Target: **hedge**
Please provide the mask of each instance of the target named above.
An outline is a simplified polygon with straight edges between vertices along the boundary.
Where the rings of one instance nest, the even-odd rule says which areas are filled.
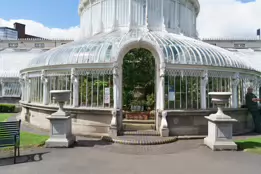
[[[0,104],[0,113],[11,113],[15,112],[15,105],[9,104]]]

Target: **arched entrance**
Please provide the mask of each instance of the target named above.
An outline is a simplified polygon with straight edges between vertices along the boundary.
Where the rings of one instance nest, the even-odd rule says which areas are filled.
[[[154,84],[155,82],[154,88],[155,94],[154,92],[155,105],[154,110],[156,111],[155,115],[154,124],[157,130],[159,130],[160,123],[159,114],[161,112],[164,110],[164,83],[165,63],[164,56],[162,51],[159,46],[152,42],[147,40],[139,39],[132,39],[134,40],[129,40],[128,42],[121,44],[123,46],[119,47],[119,50],[115,56],[117,60],[117,62],[115,62],[114,69],[114,100],[114,109],[117,109],[119,111],[123,111],[123,87],[122,89],[123,83],[123,73],[122,69],[125,55],[130,51],[134,49],[138,49],[142,48],[145,49],[150,52],[153,56],[155,64],[155,77]],[[116,125],[116,121],[117,123],[117,129],[119,130],[123,130],[123,112],[121,112],[113,117],[112,120],[111,125]]]
[[[156,128],[155,110],[156,98],[156,91],[155,87],[156,79],[156,63],[155,59],[150,51],[146,49],[142,48],[136,48],[131,50],[124,56],[122,66],[122,92],[123,116],[123,130],[131,131],[142,130],[155,130]]]

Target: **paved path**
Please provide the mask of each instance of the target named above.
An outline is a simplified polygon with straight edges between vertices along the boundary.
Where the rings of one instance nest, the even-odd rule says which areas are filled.
[[[45,148],[28,151],[23,151],[23,154],[32,154],[36,152],[49,152],[42,155],[42,160],[38,161],[37,155],[35,162],[27,161],[27,157],[21,157],[18,161],[22,162],[13,166],[12,162],[12,158],[8,159],[3,159],[3,156],[11,154],[6,154],[0,153],[0,174],[44,174],[48,173],[61,174],[146,174],[173,173],[182,174],[213,174],[228,173],[233,174],[260,173],[261,169],[261,155],[252,154],[240,151],[236,152],[213,152],[202,144],[204,140],[182,140],[171,144],[148,146],[141,146],[135,145],[131,146],[127,145],[113,144],[95,139],[78,137],[78,144],[76,147],[67,149],[45,149]],[[21,130],[35,133],[48,134],[48,132],[30,126],[24,123]],[[250,137],[248,136],[238,136],[234,139],[240,139]]]
[[[180,174],[213,174],[228,173],[233,174],[260,173],[261,165],[260,166],[261,156],[244,152],[213,152],[206,147],[201,146],[201,140],[195,140],[179,141],[179,142],[167,145],[151,146],[130,146],[114,144],[106,144],[94,139],[82,139],[81,143],[78,147],[66,149],[41,149],[50,152],[43,155],[41,161],[33,162],[29,162],[13,165],[3,165],[3,163],[7,163],[8,160],[2,160],[2,167],[0,159],[0,171],[4,174],[44,174],[48,173],[61,174],[141,174],[175,173]]]
[[[29,124],[25,122],[22,122],[21,125],[21,131],[26,132],[32,133],[40,135],[49,135],[49,132],[45,130],[38,128]],[[9,118],[8,121],[14,121],[19,119],[20,115],[20,113],[16,115]]]

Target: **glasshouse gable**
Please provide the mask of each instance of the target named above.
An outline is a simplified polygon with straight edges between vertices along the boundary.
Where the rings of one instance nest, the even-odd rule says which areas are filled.
[[[19,70],[20,70],[26,67],[27,63],[33,58],[38,55],[40,55],[43,51],[39,49],[25,49],[21,50],[16,48],[5,48],[4,46],[2,50],[0,47],[0,103],[19,103],[19,102],[21,95],[21,88],[19,78]]]
[[[65,109],[73,115],[73,133],[78,134],[107,134],[113,130],[120,132],[126,130],[152,129],[158,131],[163,135],[198,135],[207,133],[207,122],[203,117],[216,111],[207,92],[232,92],[232,98],[224,110],[239,121],[234,127],[234,133],[246,132],[254,127],[246,109],[242,108],[247,87],[253,86],[257,95],[260,82],[260,72],[254,68],[244,57],[221,48],[197,40],[196,19],[200,8],[198,0],[80,0],[79,13],[81,20],[81,39],[50,50],[31,60],[27,67],[20,72],[22,87],[22,118],[34,125],[49,129],[49,122],[45,117],[56,111],[57,107],[50,94],[50,90],[71,90],[70,100],[65,104]]]

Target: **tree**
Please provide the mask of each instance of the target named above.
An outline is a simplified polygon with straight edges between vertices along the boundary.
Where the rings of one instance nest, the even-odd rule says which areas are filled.
[[[125,107],[129,107],[131,102],[133,98],[133,91],[135,87],[139,86],[144,88],[145,90],[145,96],[151,95],[154,94],[155,90],[155,60],[152,54],[148,50],[140,48],[141,49],[134,49],[128,52],[125,56],[123,62],[123,103]]]

